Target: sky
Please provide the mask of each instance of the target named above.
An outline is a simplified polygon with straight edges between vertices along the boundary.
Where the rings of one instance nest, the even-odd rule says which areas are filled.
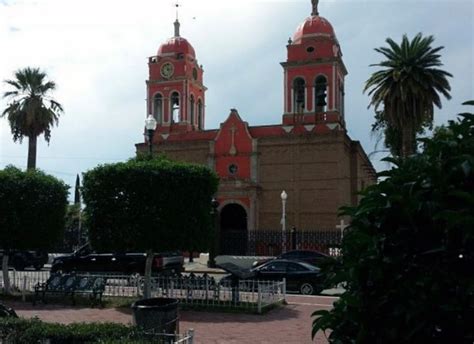
[[[49,146],[41,136],[38,142],[37,167],[74,186],[75,176],[101,164],[127,160],[135,155],[135,144],[143,141],[143,129],[146,112],[147,57],[156,55],[159,45],[173,35],[173,25],[176,15],[175,0],[0,0],[0,80],[11,79],[15,70],[28,66],[42,68],[57,85],[54,97],[65,109],[58,127],[53,128]],[[236,108],[243,119],[251,125],[279,124],[283,111],[283,70],[280,63],[286,60],[286,44],[299,24],[311,13],[311,0],[238,0],[180,0],[179,16],[182,36],[188,39],[195,49],[198,62],[204,66],[204,83],[208,88],[206,95],[206,129],[217,128],[228,116],[231,108]],[[404,33],[411,38],[419,32],[435,36],[434,46],[445,46],[442,55],[443,69],[453,74],[451,100],[443,99],[443,108],[435,110],[435,125],[442,125],[467,108],[461,103],[474,97],[474,0],[320,0],[319,13],[332,23],[341,47],[348,74],[345,81],[346,121],[349,137],[361,142],[368,155],[376,149],[377,140],[370,131],[374,116],[373,109],[368,109],[369,97],[362,92],[364,83],[377,68],[368,66],[384,59],[374,48],[386,45],[385,38],[390,37],[399,43]],[[27,152],[27,138],[22,144],[13,143],[7,119],[0,119],[0,169],[12,164],[21,168],[26,168]],[[378,171],[387,167],[379,160],[387,154],[373,154],[370,159]],[[0,111],[7,107],[7,100],[0,99]],[[2,94],[10,88],[1,81],[0,90]]]

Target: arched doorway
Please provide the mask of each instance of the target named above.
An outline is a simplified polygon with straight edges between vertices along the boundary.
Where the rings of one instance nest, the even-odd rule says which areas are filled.
[[[224,206],[221,211],[220,216],[220,254],[227,255],[246,255],[248,235],[247,222],[247,214],[245,208],[238,204],[232,203]]]

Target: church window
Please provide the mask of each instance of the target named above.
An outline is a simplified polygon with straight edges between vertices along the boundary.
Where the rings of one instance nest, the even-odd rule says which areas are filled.
[[[157,94],[154,96],[153,109],[153,114],[158,124],[162,123],[163,107],[163,99],[161,94]]]
[[[315,50],[314,47],[310,46],[308,47],[307,47],[306,51],[309,53],[315,52],[313,51]]]
[[[305,107],[305,83],[304,79],[300,78],[296,78],[293,83],[294,101],[293,111],[296,113],[300,113],[304,111]]]
[[[194,125],[195,123],[195,102],[194,97],[192,94],[190,97],[190,119],[191,125]]]
[[[179,95],[177,92],[173,92],[171,95],[171,103],[170,101],[171,109],[171,119],[172,123],[178,123],[180,120],[180,102]]]
[[[199,99],[197,104],[198,110],[198,128],[200,131],[203,127],[203,107],[201,99]]]
[[[316,108],[316,112],[322,112],[326,111],[327,101],[327,80],[325,76],[321,75],[316,78],[315,83],[315,92]]]

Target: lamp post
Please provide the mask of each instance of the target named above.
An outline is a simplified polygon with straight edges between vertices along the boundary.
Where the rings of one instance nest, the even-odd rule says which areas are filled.
[[[157,123],[157,122],[154,117],[150,114],[146,119],[145,121],[145,125],[146,133],[148,141],[149,155],[150,159],[152,156],[152,141],[155,129],[156,129]]]
[[[282,253],[286,253],[286,204],[287,198],[288,196],[284,189],[280,196],[281,196],[282,204],[282,215],[281,219],[282,231]]]
[[[220,222],[218,208],[220,204],[214,197],[211,201],[211,208],[212,206],[211,214],[213,218],[214,224],[213,223],[214,229],[214,236],[212,240],[209,254],[208,267],[215,268],[216,266],[215,258],[219,253],[220,230]]]

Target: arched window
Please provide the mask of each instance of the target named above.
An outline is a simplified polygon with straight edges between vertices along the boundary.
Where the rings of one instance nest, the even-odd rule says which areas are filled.
[[[195,124],[195,102],[194,97],[192,94],[190,97],[190,121],[192,126],[196,125]]]
[[[203,107],[201,99],[199,99],[197,104],[198,110],[198,128],[199,130],[203,129]]]
[[[160,124],[162,123],[163,113],[163,98],[161,94],[157,94],[154,96],[153,107],[153,114],[158,124]]]
[[[300,78],[296,78],[293,82],[293,100],[294,98],[293,111],[295,113],[301,113],[304,111],[305,107],[305,83],[304,79]]]
[[[325,76],[321,75],[316,78],[315,83],[315,105],[316,112],[322,112],[326,111],[327,103],[327,80]]]
[[[178,123],[180,120],[180,104],[179,93],[175,92],[171,93],[170,102],[171,112],[170,110],[171,116],[171,122],[174,123]]]

